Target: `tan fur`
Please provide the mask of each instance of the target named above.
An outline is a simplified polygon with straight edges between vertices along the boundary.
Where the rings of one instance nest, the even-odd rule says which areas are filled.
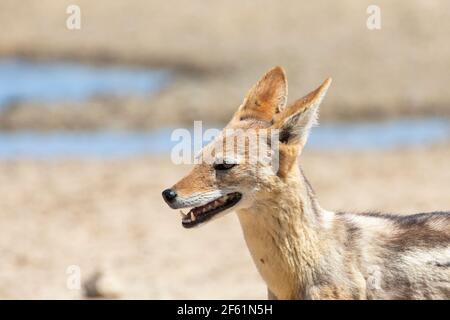
[[[287,99],[287,82],[284,70],[279,67],[275,67],[264,75],[262,79],[249,91],[238,113],[240,120],[247,119],[259,119],[269,121],[271,121],[275,113],[278,113],[284,109]]]
[[[195,166],[192,172],[173,187],[181,199],[171,207],[186,207],[193,203],[197,205],[210,201],[219,195],[235,192],[242,194],[242,200],[222,214],[233,210],[237,212],[249,250],[257,268],[268,287],[268,296],[272,299],[450,299],[450,213],[421,214],[408,217],[393,215],[337,213],[325,210],[320,207],[312,189],[299,167],[298,157],[316,120],[319,105],[331,83],[331,79],[327,79],[319,88],[285,109],[287,89],[285,73],[279,66],[267,73],[250,91],[226,128],[238,128],[244,130],[280,129],[279,168],[276,172],[269,166],[260,162],[252,162],[250,150],[246,149],[237,155],[240,164],[225,172],[216,172],[211,164],[203,163]],[[225,130],[217,139],[203,150],[203,154],[213,154],[217,158],[232,155],[234,150],[223,149],[223,153],[213,152],[218,145],[225,146],[226,139],[235,139],[237,135],[227,135]]]

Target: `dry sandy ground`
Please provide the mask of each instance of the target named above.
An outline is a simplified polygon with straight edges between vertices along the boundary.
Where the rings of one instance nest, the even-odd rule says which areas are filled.
[[[80,265],[83,282],[95,271],[103,270],[114,281],[120,298],[222,298],[226,299],[265,298],[265,288],[253,265],[243,239],[237,218],[232,214],[199,229],[183,230],[178,214],[167,208],[160,196],[160,191],[175,182],[189,168],[173,166],[167,159],[144,158],[132,160],[88,161],[79,160],[39,162],[27,160],[0,162],[0,246],[2,254],[0,261],[0,298],[82,298],[82,291],[66,289],[67,266]],[[304,170],[315,188],[322,206],[329,209],[358,211],[373,210],[411,212],[450,209],[450,169],[449,165],[450,151],[448,146],[426,149],[402,150],[389,152],[351,153],[306,153],[302,160]]]
[[[342,119],[369,118],[398,115],[418,115],[429,114],[450,115],[450,92],[447,87],[450,82],[450,43],[448,39],[450,2],[446,0],[376,1],[381,9],[382,28],[378,31],[371,31],[366,28],[367,8],[373,1],[359,0],[274,1],[270,0],[248,1],[231,0],[215,1],[193,0],[181,4],[174,0],[98,1],[78,0],[82,16],[81,30],[73,31],[66,29],[66,7],[74,1],[35,0],[1,0],[0,5],[0,17],[3,32],[0,32],[0,56],[15,55],[46,59],[71,59],[102,63],[120,63],[170,68],[176,72],[173,85],[152,100],[132,99],[128,101],[101,100],[85,106],[77,105],[72,108],[54,108],[46,105],[38,109],[19,103],[0,118],[0,129],[35,128],[39,129],[58,128],[80,129],[104,127],[149,128],[164,123],[173,124],[190,123],[206,113],[215,122],[227,121],[251,85],[267,70],[275,65],[286,67],[290,83],[290,100],[298,98],[332,75],[335,81],[327,99],[328,108],[324,109],[323,119]]]

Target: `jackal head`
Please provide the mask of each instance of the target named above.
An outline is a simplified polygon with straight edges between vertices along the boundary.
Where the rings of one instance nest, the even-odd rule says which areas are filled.
[[[182,213],[182,225],[187,228],[196,226],[234,210],[249,208],[257,202],[261,203],[275,191],[286,187],[292,170],[296,167],[297,158],[305,144],[311,127],[316,123],[318,108],[332,80],[328,79],[319,87],[287,108],[287,82],[284,70],[280,67],[275,67],[264,75],[250,90],[229,123],[219,135],[201,151],[199,157],[200,161],[187,176],[182,179],[171,188],[163,191],[163,198],[172,209],[191,208],[187,214]]]

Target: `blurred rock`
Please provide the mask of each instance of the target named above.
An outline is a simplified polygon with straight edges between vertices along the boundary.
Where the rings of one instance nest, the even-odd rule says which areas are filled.
[[[103,270],[94,272],[83,284],[83,296],[86,298],[114,299],[118,299],[123,295],[123,291],[122,286],[118,280],[111,271],[107,271]]]

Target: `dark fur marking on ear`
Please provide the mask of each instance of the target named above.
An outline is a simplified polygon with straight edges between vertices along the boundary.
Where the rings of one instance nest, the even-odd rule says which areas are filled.
[[[295,127],[300,117],[303,113],[298,113],[293,116],[289,119],[287,121],[281,129],[279,136],[279,139],[281,143],[287,143],[298,136],[298,134],[295,129]]]
[[[282,143],[287,143],[290,137],[290,132],[287,130],[282,130],[280,133],[279,137],[279,141]]]

